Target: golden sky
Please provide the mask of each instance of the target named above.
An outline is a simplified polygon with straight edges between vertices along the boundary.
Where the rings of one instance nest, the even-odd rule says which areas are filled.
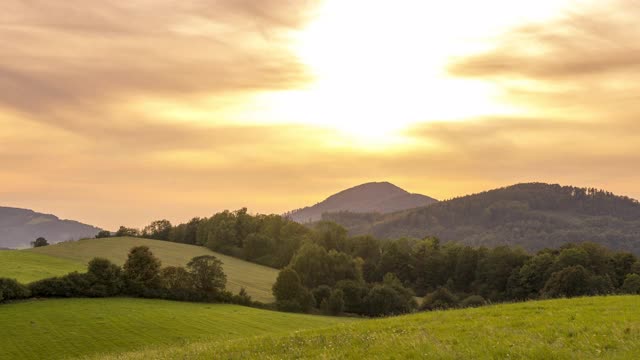
[[[30,208],[112,229],[120,225],[141,226],[160,217],[176,221],[246,206],[253,212],[281,212],[312,204],[337,191],[368,181],[390,181],[408,190],[443,199],[520,182],[537,181],[599,187],[640,199],[640,26],[640,2],[628,0],[461,1],[350,0],[300,1],[264,0],[106,0],[2,0],[0,10],[0,205]]]

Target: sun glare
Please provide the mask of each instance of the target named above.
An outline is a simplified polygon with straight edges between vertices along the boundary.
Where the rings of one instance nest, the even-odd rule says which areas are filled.
[[[315,80],[307,89],[264,94],[263,101],[277,119],[335,128],[371,143],[382,141],[416,123],[431,121],[453,121],[480,115],[502,115],[517,112],[515,108],[498,101],[498,89],[491,83],[453,78],[447,74],[446,67],[451,58],[490,48],[492,37],[526,18],[533,20],[556,14],[560,8],[559,1],[536,2],[535,6],[499,0],[477,3],[465,1],[435,2],[418,1],[328,0],[305,30],[297,36],[294,49],[302,60],[311,70]]]

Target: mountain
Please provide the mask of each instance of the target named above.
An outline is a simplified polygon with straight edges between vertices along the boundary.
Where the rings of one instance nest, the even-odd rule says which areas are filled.
[[[293,211],[287,214],[288,217],[297,222],[306,223],[320,220],[323,213],[346,211],[356,213],[377,213],[384,214],[402,210],[426,206],[437,202],[437,200],[424,195],[410,193],[388,182],[373,182],[360,185],[340,192],[313,206]]]
[[[505,245],[520,246],[528,250],[535,251],[549,247],[557,247],[569,242],[595,242],[613,249],[628,251],[640,254],[640,203],[636,200],[601,190],[537,183],[527,183],[503,188],[441,202],[425,207],[388,214],[358,214],[347,212],[324,214],[324,219],[334,221],[348,228],[353,235],[368,234],[381,238],[417,237],[435,236],[446,242],[453,241],[474,246],[494,246]]]
[[[24,248],[30,246],[30,242],[41,236],[46,238],[50,244],[75,239],[90,237],[94,237],[101,229],[75,221],[69,220],[62,220],[53,215],[38,213],[31,210],[6,207],[0,207],[0,247],[15,248]]]

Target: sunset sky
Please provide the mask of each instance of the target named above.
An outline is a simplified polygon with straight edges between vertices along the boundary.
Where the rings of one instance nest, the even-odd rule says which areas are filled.
[[[601,188],[640,199],[640,1],[508,1],[424,1],[328,0],[324,1],[178,0],[2,0],[0,10],[0,205],[29,208],[113,230],[122,225],[139,227],[161,217],[177,222],[227,209],[246,207],[252,212],[277,213],[312,204],[340,190],[368,181],[389,181],[408,190],[443,199],[521,182],[539,181]]]

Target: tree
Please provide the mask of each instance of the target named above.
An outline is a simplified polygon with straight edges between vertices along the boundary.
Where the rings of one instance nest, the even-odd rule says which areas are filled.
[[[200,300],[198,296],[195,294],[193,276],[185,268],[181,267],[169,266],[170,267],[163,268],[160,273],[160,277],[162,282],[162,286],[165,290],[168,298],[176,300]]]
[[[160,273],[161,263],[159,259],[155,257],[147,246],[139,246],[131,249],[127,259],[123,267],[123,276],[125,280],[128,292],[133,295],[148,296],[151,291],[156,290],[160,288]]]
[[[31,242],[32,247],[35,247],[33,248],[48,246],[49,244],[47,240],[43,237],[38,237],[35,241]]]
[[[287,268],[279,272],[277,279],[275,283],[272,288],[273,295],[274,295],[277,301],[295,300],[299,297],[303,287],[300,278],[295,270]]]
[[[107,238],[111,237],[111,232],[106,230],[102,230],[94,237],[98,239],[101,238]]]
[[[137,229],[133,228],[128,228],[124,226],[120,226],[120,227],[116,233],[115,232],[115,237],[135,237],[139,236],[139,232]]]
[[[625,278],[624,282],[621,288],[622,292],[628,294],[640,294],[640,275],[636,274],[628,274]]]
[[[205,255],[201,256],[195,257],[187,264],[187,268],[192,275],[195,289],[210,295],[214,296],[224,292],[227,279],[222,267],[222,262],[214,256],[210,255]]]
[[[327,300],[327,309],[329,314],[334,315],[338,315],[342,313],[344,309],[344,295],[341,289],[336,289],[331,292],[330,296]]]
[[[547,282],[542,292],[546,297],[573,297],[590,294],[590,280],[591,274],[581,265],[564,268],[563,270],[553,273]]]
[[[406,313],[412,310],[412,308],[394,288],[390,286],[382,284],[378,284],[371,289],[363,301],[367,311],[367,315],[372,316],[379,316],[396,315]]]
[[[296,271],[290,268],[286,268],[280,272],[275,283],[272,288],[272,292],[276,298],[276,305],[278,309],[282,311],[301,312],[307,312],[316,304],[312,294],[302,284]]]
[[[262,257],[270,255],[272,253],[273,245],[273,240],[266,235],[258,233],[252,233],[247,236],[244,241],[244,253],[245,259],[252,260],[256,260]]]
[[[312,290],[312,294],[315,300],[318,305],[322,304],[322,302],[328,300],[332,293],[332,288],[326,285],[322,285]]]
[[[107,259],[101,258],[94,258],[89,262],[87,276],[90,276],[91,286],[87,291],[89,296],[105,297],[118,295],[122,291],[123,285],[121,274],[121,268]]]
[[[160,220],[154,221],[143,229],[143,237],[147,237],[152,239],[161,240],[169,240],[169,236],[172,229],[172,225],[169,220],[163,219],[165,220]]]

